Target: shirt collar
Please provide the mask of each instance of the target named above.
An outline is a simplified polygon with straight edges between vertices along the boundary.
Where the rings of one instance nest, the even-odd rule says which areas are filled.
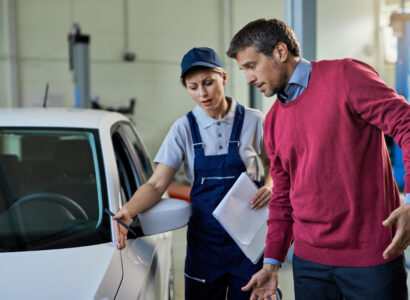
[[[307,88],[310,77],[312,70],[312,66],[311,62],[307,60],[302,57],[296,66],[296,67],[289,81],[284,90],[284,91],[278,93],[278,98],[280,98],[280,100],[286,100],[290,97],[293,92],[293,88],[295,85],[300,87]]]
[[[196,118],[197,122],[200,127],[205,129],[219,122],[229,123],[233,123],[235,115],[236,107],[236,102],[230,97],[225,97],[227,101],[232,103],[231,104],[228,113],[221,120],[217,120],[207,115],[198,105],[194,108],[193,112]]]

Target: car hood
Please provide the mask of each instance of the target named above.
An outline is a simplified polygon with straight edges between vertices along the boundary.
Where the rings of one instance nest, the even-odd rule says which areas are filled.
[[[113,243],[99,245],[64,249],[20,252],[0,253],[0,287],[2,299],[95,299],[113,299],[121,280],[121,265],[120,252]]]

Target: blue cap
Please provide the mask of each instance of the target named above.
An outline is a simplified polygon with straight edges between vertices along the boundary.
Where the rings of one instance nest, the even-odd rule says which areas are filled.
[[[198,66],[202,66],[212,68],[218,67],[222,67],[221,61],[217,54],[213,49],[206,47],[196,47],[198,48],[193,48],[186,53],[183,58],[181,62],[181,79],[185,75],[187,71],[193,67]]]

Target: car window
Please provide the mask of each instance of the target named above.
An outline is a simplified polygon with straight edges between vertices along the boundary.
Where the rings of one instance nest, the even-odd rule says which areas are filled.
[[[0,248],[12,251],[35,249],[63,248],[104,242],[110,239],[108,218],[103,218],[103,209],[107,201],[104,170],[97,131],[91,130],[36,128],[0,128]]]
[[[121,122],[114,126],[112,133],[112,138],[121,187],[121,200],[123,205],[128,201],[142,184],[144,184],[152,173],[152,167],[148,156],[141,142],[129,124]],[[131,220],[130,225],[138,235],[143,235],[137,218],[136,217]]]
[[[126,142],[119,131],[115,131],[112,135],[112,138],[116,160],[120,181],[121,187],[125,195],[125,201],[129,200],[137,189],[143,184],[143,178],[138,170],[138,166],[134,162],[130,149],[127,145]]]
[[[133,129],[130,124],[123,123],[122,126],[125,134],[127,138],[130,142],[136,154],[136,156],[142,169],[144,178],[144,182],[148,180],[151,176],[153,172],[152,162],[151,161],[145,149],[141,140]]]

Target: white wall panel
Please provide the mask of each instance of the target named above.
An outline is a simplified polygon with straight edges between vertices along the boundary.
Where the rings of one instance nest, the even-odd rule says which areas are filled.
[[[375,63],[375,33],[376,35],[375,20],[376,16],[374,14],[376,0],[363,0],[359,1],[355,0],[335,1],[321,0],[317,0],[317,6],[318,10],[317,19],[317,59],[333,59],[351,57],[365,61],[370,64]]]

